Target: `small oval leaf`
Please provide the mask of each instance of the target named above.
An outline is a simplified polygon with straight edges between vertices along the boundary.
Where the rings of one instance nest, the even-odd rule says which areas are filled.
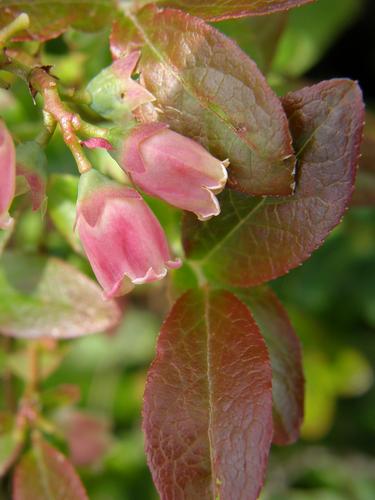
[[[39,439],[34,441],[32,448],[21,460],[16,468],[13,480],[13,500],[89,500],[80,479],[70,462],[58,451],[45,441]]]
[[[262,485],[272,437],[272,408],[271,369],[266,346],[247,307],[232,294],[224,291],[190,290],[178,300],[162,328],[157,347],[157,355],[148,375],[145,393],[143,416],[143,425],[146,437],[146,451],[153,478],[162,499],[188,498],[232,500],[239,499],[256,500]]]
[[[35,255],[25,255],[15,252],[5,252],[0,261],[0,332],[9,336],[32,339],[44,337],[50,337],[59,339],[75,337],[107,330],[115,326],[121,317],[119,308],[115,301],[107,301],[103,299],[100,287],[90,279],[68,263],[55,258],[48,259]]]

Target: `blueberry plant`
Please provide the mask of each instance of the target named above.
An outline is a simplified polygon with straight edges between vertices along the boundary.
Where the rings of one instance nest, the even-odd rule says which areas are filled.
[[[34,101],[36,118],[28,139],[3,116],[0,125],[0,326],[2,337],[3,408],[0,413],[0,472],[10,496],[16,500],[87,499],[84,485],[66,453],[64,429],[50,418],[50,407],[80,399],[73,385],[66,384],[45,392],[43,381],[59,362],[68,339],[114,331],[127,313],[124,296],[135,294],[141,301],[154,296],[171,306],[157,339],[156,356],[147,374],[142,415],[146,456],[156,489],[162,499],[257,500],[264,481],[271,444],[287,445],[297,441],[303,417],[304,385],[300,343],[280,302],[267,283],[305,262],[341,220],[351,200],[359,160],[365,110],[358,83],[344,78],[296,86],[279,97],[271,85],[268,69],[289,11],[314,0],[160,0],[24,1],[0,0],[0,80],[3,91],[0,112],[9,98],[15,107],[19,79],[29,92],[30,105]],[[113,60],[78,85],[59,76],[59,68],[46,48],[54,38],[78,32],[105,32]],[[266,38],[255,53],[256,63],[231,39],[216,27],[230,18],[232,33],[238,23],[248,22],[249,35],[257,31]],[[60,136],[76,162],[76,174],[51,169],[51,141]],[[40,244],[26,252],[16,234],[34,210],[41,213]],[[58,251],[51,234],[65,240],[64,252]],[[65,44],[74,56],[74,34]],[[87,430],[91,422],[82,420],[79,426]]]

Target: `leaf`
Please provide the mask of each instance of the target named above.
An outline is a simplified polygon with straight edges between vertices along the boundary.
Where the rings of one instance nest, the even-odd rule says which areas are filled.
[[[256,63],[263,73],[268,73],[276,53],[279,42],[287,23],[288,15],[285,11],[269,15],[257,17],[223,21],[217,24],[216,28],[234,40]]]
[[[291,195],[294,185],[294,159],[287,119],[279,101],[254,63],[230,40],[218,31],[201,20],[175,10],[162,10],[149,6],[141,11],[137,17],[131,15],[116,22],[111,37],[111,48],[115,57],[143,46],[141,60],[138,66],[142,82],[156,98],[156,107],[159,111],[159,116],[152,115],[152,119],[158,119],[169,124],[174,130],[198,141],[215,156],[222,160],[229,158],[231,163],[229,170],[231,183],[235,189],[257,195]]]
[[[0,478],[2,478],[17,459],[22,449],[23,443],[22,436],[19,432],[15,431],[15,416],[12,414],[1,410],[0,415]]]
[[[298,77],[302,75],[318,62],[326,51],[346,28],[355,21],[356,17],[360,12],[363,5],[363,0],[319,0],[309,5],[290,11],[287,25],[280,42],[274,61],[273,70],[289,77]]]
[[[357,206],[365,206],[370,207],[375,206],[375,116],[367,112],[366,115],[366,123],[364,131],[364,139],[361,152],[362,154],[356,183],[356,187],[352,201],[352,205]]]
[[[15,337],[33,339],[43,337],[47,337],[59,339],[75,337],[105,330],[114,327],[120,319],[120,310],[114,301],[105,301],[98,285],[71,265],[56,258],[47,259],[43,257],[6,252],[0,261],[0,330],[3,334]]]
[[[74,226],[76,217],[76,205],[78,193],[78,187],[79,177],[72,175],[53,174],[49,179],[48,190],[48,212],[53,222],[58,230],[66,239],[75,251],[82,254],[82,248],[78,237],[74,230]]]
[[[248,308],[229,292],[201,290],[196,289],[186,293],[176,303],[162,328],[158,342],[156,358],[149,372],[146,385],[143,415],[147,457],[154,481],[162,499],[179,498],[188,498],[232,500],[237,498],[256,499],[262,484],[272,437],[271,371],[267,349]]]
[[[22,458],[15,471],[13,483],[13,500],[69,500],[89,500],[81,482],[71,463],[58,451],[46,442],[40,439],[34,440],[31,451]]]
[[[264,15],[279,11],[284,11],[313,1],[315,0],[221,0],[213,0],[209,1],[193,0],[153,0],[157,5],[177,8],[185,11],[192,15],[200,17],[208,21],[219,21],[224,19],[245,17],[250,16]],[[150,3],[150,0],[141,0],[141,4]]]
[[[70,0],[0,0],[0,28],[6,25],[22,13],[27,13],[30,18],[30,27],[15,38],[18,40],[37,40],[42,41],[57,37],[66,30],[70,26],[80,30],[92,32],[99,30],[110,23],[116,8],[117,0],[78,0],[73,2]]]
[[[303,373],[300,342],[294,331],[287,314],[274,292],[268,287],[236,290],[236,294],[249,308],[254,317],[265,340],[270,355],[272,370],[273,407],[273,420],[274,430],[273,443],[280,445],[285,445],[293,443],[298,439],[303,417],[304,403],[304,378]]]
[[[197,223],[193,218],[186,216],[183,229],[185,250],[188,257],[197,261],[208,278],[234,286],[244,287],[257,285],[283,275],[306,260],[315,249],[319,247],[330,232],[340,221],[346,209],[352,193],[361,142],[364,112],[361,92],[357,84],[349,80],[332,80],[288,94],[283,101],[289,118],[298,158],[298,166],[296,194],[289,198],[250,198],[229,190],[220,197],[222,215],[206,223]]]

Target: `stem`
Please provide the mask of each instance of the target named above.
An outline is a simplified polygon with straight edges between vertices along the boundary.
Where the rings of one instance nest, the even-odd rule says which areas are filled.
[[[49,75],[43,68],[35,68],[32,72],[29,79],[31,87],[40,92],[44,100],[44,111],[50,114],[55,121],[59,123],[63,137],[65,143],[72,153],[76,161],[79,171],[81,174],[91,169],[91,165],[84,153],[79,140],[76,135],[76,130],[80,129],[81,121],[79,115],[71,112],[64,104],[61,100],[57,88],[57,84],[54,78]]]
[[[27,29],[30,25],[30,21],[29,17],[26,13],[22,13],[10,23],[0,30],[0,49],[4,46],[8,40],[12,38],[17,32]]]
[[[97,137],[107,139],[109,139],[110,135],[110,130],[106,128],[97,126],[93,124],[87,122],[81,119],[80,124],[79,131],[86,135],[90,137]]]
[[[38,388],[39,370],[39,361],[38,357],[39,351],[39,345],[37,341],[30,341],[28,346],[28,350],[29,374],[27,387],[26,392],[28,397],[33,398],[36,393]]]
[[[43,111],[43,116],[44,128],[36,139],[36,141],[41,147],[45,147],[49,142],[55,131],[57,123],[53,116],[48,112],[47,111]]]

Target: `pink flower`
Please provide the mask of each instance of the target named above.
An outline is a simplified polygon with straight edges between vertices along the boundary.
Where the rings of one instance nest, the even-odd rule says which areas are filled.
[[[12,138],[4,123],[0,120],[0,228],[5,229],[9,228],[13,222],[13,220],[9,215],[9,209],[15,194],[16,164],[16,160],[15,149]]]
[[[112,64],[100,72],[87,86],[87,90],[91,96],[92,101],[90,105],[97,113],[110,120],[119,121],[127,120],[132,112],[141,105],[151,102],[155,100],[154,96],[144,87],[135,81],[132,76],[140,57],[140,51],[134,51],[127,55],[118,59]]]
[[[167,268],[178,268],[181,264],[179,260],[172,260],[165,235],[157,219],[137,191],[133,189],[120,186],[110,181],[94,170],[81,175],[78,201],[76,227],[88,259],[99,282],[103,288],[105,296],[109,298],[119,296],[129,292],[136,285],[159,280],[165,277],[167,273]]]
[[[227,173],[226,168],[230,162],[217,160],[199,144],[192,140],[170,130],[167,125],[159,123],[151,123],[137,126],[127,138],[121,153],[120,163],[131,176],[134,182],[148,194],[161,198],[170,204],[182,209],[193,212],[203,221],[219,214],[220,209],[219,203],[215,195],[222,191],[227,181]]]

